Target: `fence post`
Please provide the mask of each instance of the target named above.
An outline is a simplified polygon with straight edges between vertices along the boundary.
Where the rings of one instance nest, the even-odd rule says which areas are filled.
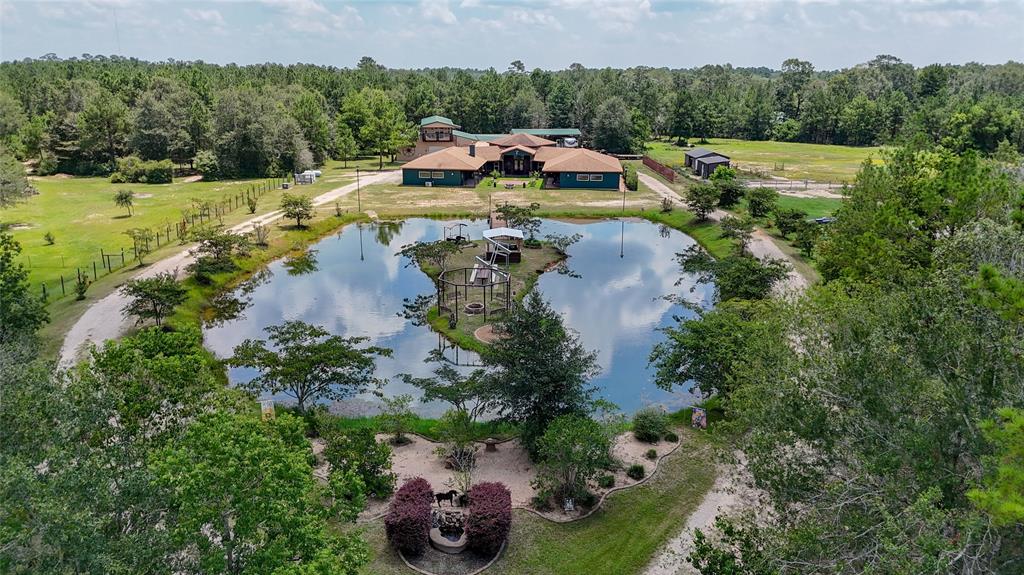
[[[47,299],[47,292],[45,283],[44,281],[41,285],[42,289],[42,297],[44,300]]]
[[[124,248],[121,248],[121,254],[122,268],[125,264],[125,259]]]
[[[60,281],[61,285],[62,295],[66,295],[65,285],[63,276],[61,273],[60,277]]]
[[[92,264],[94,275],[94,281],[98,278],[97,273],[96,262],[94,261],[93,260]]]

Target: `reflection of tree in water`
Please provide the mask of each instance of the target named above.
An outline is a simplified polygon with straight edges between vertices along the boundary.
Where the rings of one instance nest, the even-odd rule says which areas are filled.
[[[393,239],[400,233],[404,223],[402,220],[392,221],[382,221],[377,222],[375,226],[375,237],[377,242],[384,246],[389,246]]]
[[[225,290],[214,295],[209,301],[209,308],[203,315],[204,324],[208,327],[217,327],[227,322],[242,318],[245,310],[252,305],[251,295],[256,288],[265,283],[271,278],[272,274],[268,268],[261,268],[248,278],[242,282],[233,290]]]
[[[289,275],[294,276],[300,276],[318,271],[317,250],[311,249],[300,254],[294,255],[288,258],[284,261],[283,265]]]
[[[671,234],[671,228],[665,224],[661,224],[659,227],[659,231],[660,237],[665,238],[669,238]]]
[[[435,293],[419,295],[412,299],[408,298],[403,298],[403,310],[397,314],[409,320],[415,326],[422,326],[428,324],[427,315],[430,310],[436,303],[437,298]]]

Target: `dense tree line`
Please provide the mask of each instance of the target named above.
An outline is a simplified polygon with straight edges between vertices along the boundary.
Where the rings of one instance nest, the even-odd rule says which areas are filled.
[[[668,339],[651,354],[662,386],[691,385],[720,398],[757,486],[764,490],[772,513],[722,519],[716,536],[699,536],[691,560],[704,575],[810,573],[1017,573],[1024,567],[1024,488],[1019,425],[1024,413],[1024,266],[1024,183],[1001,163],[980,158],[976,151],[959,154],[937,147],[930,150],[896,149],[882,166],[865,165],[831,225],[812,249],[825,281],[800,298],[777,300],[730,298],[667,330]]]
[[[579,127],[590,145],[616,152],[639,151],[651,135],[685,138],[728,137],[858,145],[905,142],[923,146],[939,143],[954,151],[1024,152],[1024,65],[1014,62],[998,65],[930,65],[918,69],[891,56],[880,56],[864,64],[838,71],[817,71],[810,62],[787,59],[778,70],[711,65],[693,69],[587,69],[577,63],[562,71],[528,70],[517,60],[506,71],[441,68],[418,70],[387,69],[365,56],[355,68],[270,64],[243,66],[171,61],[154,63],[116,57],[88,56],[63,60],[53,57],[0,63],[0,139],[21,158],[38,158],[43,172],[107,172],[117,156],[133,153],[145,159],[171,159],[184,164],[206,151],[203,167],[226,177],[275,174],[316,164],[328,157],[348,160],[359,150],[385,158],[415,138],[414,122],[433,113],[449,116],[469,132],[500,133],[515,127]]]

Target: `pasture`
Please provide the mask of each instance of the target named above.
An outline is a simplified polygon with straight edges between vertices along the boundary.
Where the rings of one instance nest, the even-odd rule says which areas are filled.
[[[869,158],[876,162],[881,162],[882,147],[860,147],[769,141],[749,141],[734,139],[715,138],[698,145],[729,156],[734,166],[745,171],[797,180],[840,183],[853,181],[863,162]],[[673,167],[683,165],[684,148],[677,146],[670,140],[649,141],[647,154],[657,161]]]

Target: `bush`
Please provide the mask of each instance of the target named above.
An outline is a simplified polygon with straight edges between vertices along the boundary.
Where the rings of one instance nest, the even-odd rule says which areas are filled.
[[[627,189],[631,191],[636,191],[638,188],[638,175],[637,168],[629,163],[624,166],[624,182]]]
[[[593,493],[588,490],[581,493],[576,500],[577,505],[581,507],[588,508],[593,508],[598,502],[598,497]]]
[[[646,473],[645,467],[641,464],[633,464],[628,468],[626,473],[628,477],[638,481],[645,477]]]
[[[55,241],[55,237],[53,233],[49,231],[47,231],[44,235],[44,240],[47,245],[54,245]]]
[[[487,482],[474,485],[469,494],[470,503],[465,530],[468,546],[476,551],[490,555],[497,553],[510,531],[512,517],[511,494],[509,490],[504,484],[496,482]]]
[[[170,160],[144,161],[135,155],[116,159],[117,171],[111,175],[111,183],[145,183],[152,184],[171,183],[173,175],[173,165]]]
[[[334,426],[318,421],[319,430],[326,443],[326,447],[323,453],[324,457],[331,465],[333,469],[351,469],[362,478],[368,495],[381,499],[387,498],[394,490],[396,476],[391,470],[392,450],[387,444],[376,441],[374,431],[368,428],[341,430]]]
[[[384,520],[386,535],[389,542],[394,548],[405,554],[416,555],[422,553],[428,543],[431,524],[431,508],[434,496],[432,487],[424,478],[416,477],[403,484],[395,494]]]
[[[636,439],[643,442],[652,443],[657,442],[668,430],[668,421],[667,416],[663,410],[652,406],[641,409],[633,415],[633,432]]]
[[[650,460],[656,460],[658,457],[657,451],[654,448],[650,449],[645,453],[645,457]]]
[[[668,213],[672,212],[674,207],[673,202],[670,198],[666,197],[662,199],[661,206],[661,213]]]
[[[212,151],[205,150],[197,153],[194,162],[195,169],[201,174],[206,181],[219,179],[220,175],[219,163],[217,158]]]
[[[671,431],[664,434],[664,440],[668,442],[675,443],[679,441],[679,438],[677,434]]]
[[[615,483],[615,477],[612,475],[603,475],[598,478],[597,482],[599,487],[606,489],[614,487]]]
[[[773,189],[766,187],[759,187],[748,190],[746,193],[748,204],[748,210],[751,216],[755,218],[761,218],[766,216],[775,210],[779,194]]]

